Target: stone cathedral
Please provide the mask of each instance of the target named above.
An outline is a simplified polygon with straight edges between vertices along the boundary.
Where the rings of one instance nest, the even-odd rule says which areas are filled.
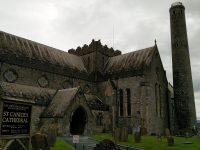
[[[58,135],[70,135],[75,134],[86,135],[94,132],[112,132],[115,127],[126,127],[131,134],[134,128],[141,126],[143,134],[163,134],[165,129],[168,128],[173,132],[178,129],[190,128],[195,122],[196,118],[190,65],[185,22],[184,6],[180,3],[174,3],[170,9],[171,23],[173,64],[174,74],[174,91],[172,85],[168,83],[165,71],[160,56],[158,47],[156,43],[149,47],[124,54],[119,51],[102,44],[100,40],[94,40],[88,45],[84,45],[75,49],[71,49],[66,52],[26,39],[1,31],[0,32],[0,109],[1,143],[6,141],[13,140],[16,135],[21,142],[28,137],[38,131],[46,132],[50,124],[58,124]],[[186,123],[182,123],[181,117],[185,116]],[[187,58],[187,61],[183,63],[182,57]],[[185,71],[189,77],[183,75]]]

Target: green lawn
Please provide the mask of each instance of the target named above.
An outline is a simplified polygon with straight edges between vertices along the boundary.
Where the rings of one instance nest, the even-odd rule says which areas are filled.
[[[57,139],[55,144],[53,148],[50,149],[53,150],[74,150],[74,148],[70,145],[66,143],[60,139]]]
[[[198,137],[194,137],[186,139],[187,138],[178,137],[174,137],[175,143],[175,145],[173,146],[168,146],[167,144],[167,140],[166,138],[162,138],[162,141],[158,141],[158,140],[156,136],[143,136],[141,142],[142,143],[134,143],[134,140],[132,135],[129,135],[128,142],[117,142],[118,144],[131,146],[133,147],[142,148],[145,150],[200,150],[200,138]],[[99,140],[108,139],[113,140],[111,134],[103,133],[96,133],[91,136],[94,139]],[[192,144],[180,144],[180,142],[187,142],[185,141],[194,143]]]

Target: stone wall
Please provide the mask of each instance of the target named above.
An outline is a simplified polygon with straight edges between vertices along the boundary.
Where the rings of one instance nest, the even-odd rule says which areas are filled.
[[[108,81],[102,82],[97,85],[97,94],[104,102],[110,106],[110,110],[116,102],[116,90],[118,89],[117,97],[119,102],[119,90],[121,89],[123,92],[123,96],[124,104],[123,106],[124,114],[122,118],[127,118],[125,122],[128,122],[127,126],[129,127],[129,130],[131,130],[140,124],[144,127],[149,134],[153,133],[154,134],[163,133],[164,129],[168,127],[168,111],[167,107],[168,107],[167,91],[168,91],[167,87],[167,83],[166,74],[163,68],[158,51],[155,55],[150,67],[145,69],[144,74],[145,75],[131,77],[123,78],[112,80],[116,87],[115,89],[113,88],[114,93],[112,96],[108,97],[105,96],[106,85]],[[130,89],[131,97],[131,116],[127,116],[127,89]],[[159,112],[156,113],[156,102],[155,85],[158,85],[160,91],[159,98],[159,102],[157,108]],[[112,114],[112,110],[108,111]],[[125,119],[121,119],[123,123]]]
[[[57,74],[55,74],[34,69],[25,67],[18,66],[16,65],[11,65],[6,63],[2,63],[1,66],[0,82],[1,81],[10,82],[14,82],[14,83],[27,85],[39,87],[43,87],[53,89],[60,89],[74,87],[81,86],[83,89],[85,85],[88,84],[92,86],[93,84],[90,82],[75,78]],[[11,79],[6,79],[9,78]]]

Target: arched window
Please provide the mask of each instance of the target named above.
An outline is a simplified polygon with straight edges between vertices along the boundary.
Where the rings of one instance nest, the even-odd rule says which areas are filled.
[[[130,116],[131,116],[131,93],[129,87],[127,90],[126,88],[127,96],[127,115]]]
[[[123,116],[123,110],[124,112],[123,105],[123,90],[121,88],[119,91],[119,115],[122,116]]]
[[[159,113],[160,117],[162,117],[162,88],[163,87],[159,86],[159,107],[160,113],[159,111],[160,115]]]

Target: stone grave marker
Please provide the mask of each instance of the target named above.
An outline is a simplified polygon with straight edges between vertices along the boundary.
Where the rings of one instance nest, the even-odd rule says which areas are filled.
[[[134,139],[135,143],[140,143],[141,141],[141,134],[139,132],[135,132],[134,135]]]
[[[127,127],[123,127],[121,128],[120,129],[120,141],[126,142],[128,139],[128,128]]]
[[[167,127],[165,130],[165,135],[166,137],[170,137],[171,136],[170,131]]]
[[[48,145],[49,147],[53,147],[54,143],[55,145],[57,134],[57,124],[53,123],[55,124],[51,124],[48,129],[47,137]]]
[[[46,138],[45,134],[37,133],[31,137],[31,140],[32,150],[50,150],[49,145],[48,147],[47,136]]]
[[[134,139],[135,143],[140,143],[141,141],[141,126],[139,125],[137,126],[133,129]]]

